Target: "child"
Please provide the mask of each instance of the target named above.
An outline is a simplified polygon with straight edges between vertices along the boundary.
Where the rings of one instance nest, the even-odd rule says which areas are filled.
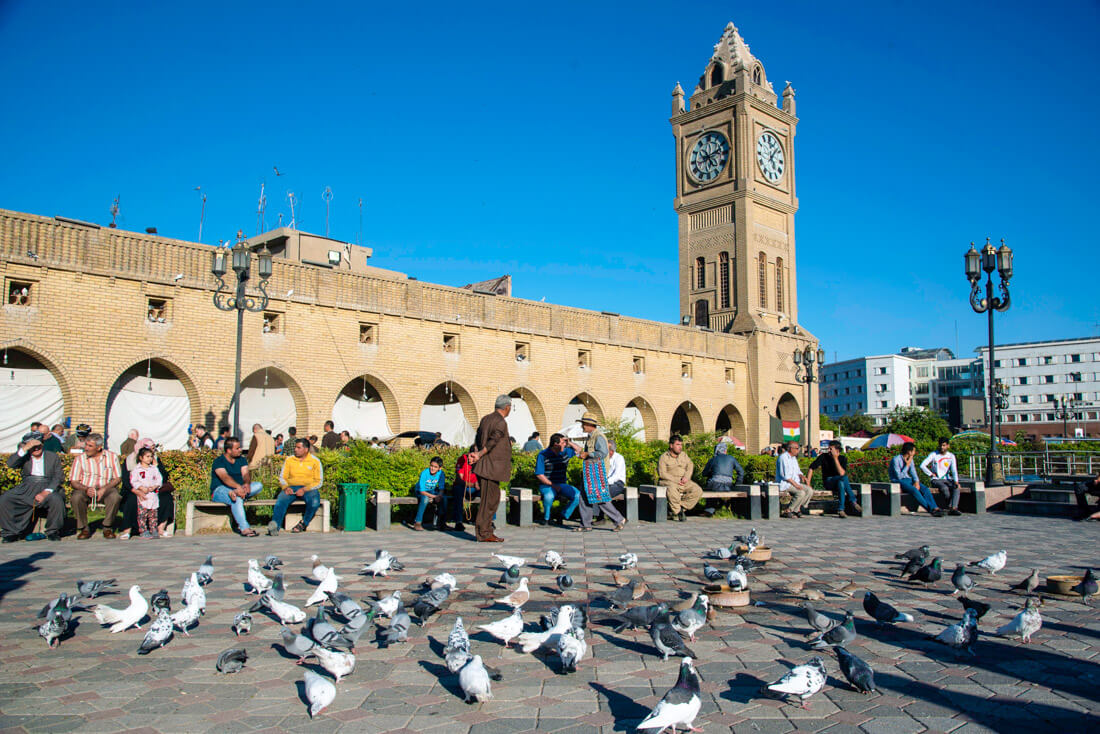
[[[418,531],[423,530],[422,521],[428,504],[441,503],[446,489],[446,479],[442,470],[443,460],[437,456],[430,459],[429,468],[422,471],[417,483],[418,506],[413,529]]]
[[[142,538],[158,538],[157,517],[159,504],[158,491],[163,483],[163,478],[155,463],[155,456],[152,448],[144,447],[138,451],[138,464],[131,472],[130,478],[132,489],[138,497],[138,526]]]

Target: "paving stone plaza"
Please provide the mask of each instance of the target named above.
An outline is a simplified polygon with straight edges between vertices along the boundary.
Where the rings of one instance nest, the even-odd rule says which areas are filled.
[[[685,523],[637,524],[623,531],[574,534],[555,528],[503,528],[504,545],[478,544],[461,535],[391,531],[249,539],[226,535],[155,540],[17,543],[0,547],[0,730],[5,732],[120,731],[171,732],[295,731],[438,732],[631,732],[677,679],[678,660],[660,661],[645,630],[616,635],[606,622],[607,604],[594,598],[611,590],[611,570],[620,552],[634,551],[650,593],[638,603],[681,599],[701,588],[702,554],[749,530],[749,522],[698,518]],[[1095,608],[1065,597],[1045,597],[1042,628],[1029,645],[990,634],[1014,615],[1023,597],[1006,589],[1037,567],[1041,574],[1076,573],[1099,565],[1096,523],[989,514],[937,519],[921,515],[860,520],[819,517],[758,524],[775,557],[750,578],[754,605],[737,612],[719,611],[690,644],[699,657],[703,704],[696,726],[708,731],[869,733],[1098,731],[1100,624]],[[302,606],[313,589],[309,557],[315,553],[342,576],[340,588],[356,599],[401,588],[410,596],[428,576],[449,570],[460,586],[443,614],[411,630],[408,643],[380,650],[369,633],[358,643],[356,670],[338,684],[335,702],[311,722],[302,695],[303,668],[281,653],[278,621],[258,613],[251,635],[236,640],[230,628],[234,616],[253,599],[245,590],[246,560],[270,553],[283,558],[288,600]],[[117,578],[122,591],[101,601],[124,608],[128,584],[138,583],[147,597],[163,586],[178,609],[181,584],[209,553],[217,570],[207,590],[207,612],[196,628],[145,657],[135,654],[145,632],[132,629],[112,636],[88,611],[77,612],[75,633],[51,651],[33,628],[37,611],[61,591],[73,592],[77,578]],[[557,655],[531,655],[503,648],[475,625],[507,616],[508,610],[491,602],[507,593],[494,586],[501,572],[491,550],[527,557],[533,595],[523,611],[529,629],[557,603],[590,601],[589,655],[574,674],[561,675]],[[852,609],[859,637],[849,648],[873,666],[880,694],[861,695],[847,684],[831,651],[811,652],[800,599],[783,591],[799,579],[825,595],[816,605],[834,617]],[[976,657],[962,656],[926,637],[962,617],[948,577],[958,560],[977,560],[1004,547],[1009,565],[994,578],[976,570],[977,598],[994,605],[981,624]],[[448,674],[440,654],[457,612],[473,637],[473,653],[502,668],[503,680],[494,684],[492,702],[463,704],[456,676]],[[824,656],[829,680],[807,710],[760,694],[760,688],[816,654]],[[915,588],[900,580],[893,554],[926,542],[944,559],[945,577],[932,588]],[[916,622],[879,630],[860,606],[864,588],[915,616]],[[383,546],[406,563],[406,571],[375,579],[355,574]],[[577,586],[561,596],[540,555],[549,548],[564,554]],[[242,673],[221,677],[213,667],[219,652],[233,646],[245,646],[250,658]],[[852,598],[835,591],[851,581],[860,588]]]

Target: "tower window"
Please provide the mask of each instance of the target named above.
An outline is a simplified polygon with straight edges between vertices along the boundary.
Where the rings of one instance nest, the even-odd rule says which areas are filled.
[[[283,333],[283,326],[282,314],[271,311],[265,311],[263,317],[262,332],[265,334],[276,334]]]
[[[166,323],[169,319],[169,304],[168,299],[160,298],[147,298],[147,320],[152,323]]]
[[[754,68],[753,75],[753,83],[759,85],[762,83],[762,73],[761,68],[758,66]]]
[[[530,359],[530,347],[529,343],[523,342],[515,342],[515,361],[522,363],[527,363]]]
[[[766,255],[761,251],[758,257],[759,279],[758,288],[759,286],[759,303],[761,308],[767,309],[767,262]]]
[[[446,353],[459,353],[459,338],[458,334],[448,333],[443,333],[443,351]]]
[[[705,257],[698,257],[696,260],[696,274],[697,288],[702,289],[706,287],[705,268]]]
[[[375,344],[378,337],[378,328],[376,324],[361,322],[359,325],[359,342],[366,345]]]
[[[699,299],[695,305],[695,322],[696,326],[701,326],[705,327],[709,326],[709,314],[708,301],[705,299]]]
[[[644,357],[640,356],[633,356],[633,373],[636,375],[641,375],[645,373],[645,361]]]
[[[7,289],[8,301],[8,305],[27,306],[31,304],[32,300],[33,283],[26,281],[9,280]]]
[[[689,362],[682,362],[681,367],[681,375],[682,379],[692,379],[692,364]]]
[[[728,252],[721,252],[719,256],[719,273],[720,295],[720,308],[727,309],[730,307],[730,285],[729,262],[729,256]]]
[[[776,308],[778,312],[784,312],[784,290],[783,285],[784,281],[783,266],[783,258],[776,258]]]
[[[712,87],[722,84],[724,80],[723,68],[721,64],[716,63],[712,69],[710,82]]]
[[[579,369],[591,369],[591,351],[587,349],[579,349],[578,352],[577,361]]]

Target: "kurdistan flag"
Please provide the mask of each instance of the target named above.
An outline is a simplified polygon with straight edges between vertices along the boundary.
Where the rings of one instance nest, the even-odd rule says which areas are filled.
[[[796,421],[782,421],[782,429],[784,441],[800,441],[800,422]]]

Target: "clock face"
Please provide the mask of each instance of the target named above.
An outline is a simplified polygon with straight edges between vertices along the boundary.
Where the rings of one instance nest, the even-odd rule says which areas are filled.
[[[707,183],[715,179],[724,168],[729,157],[729,143],[721,133],[711,131],[701,136],[692,149],[689,158],[688,167],[692,177],[701,183]]]
[[[774,183],[778,181],[783,176],[785,159],[782,147],[775,135],[770,132],[764,132],[759,137],[757,143],[757,158],[759,166],[765,178]]]

